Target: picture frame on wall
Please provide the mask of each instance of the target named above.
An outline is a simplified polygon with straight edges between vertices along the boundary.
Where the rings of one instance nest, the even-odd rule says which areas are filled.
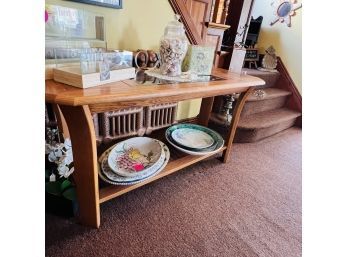
[[[122,0],[68,0],[70,1],[87,4],[101,6],[101,7],[105,7],[117,9],[122,9]]]

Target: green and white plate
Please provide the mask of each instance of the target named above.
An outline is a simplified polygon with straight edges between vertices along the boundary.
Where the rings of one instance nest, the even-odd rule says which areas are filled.
[[[210,154],[216,152],[222,148],[224,144],[224,141],[222,137],[216,132],[206,127],[194,124],[177,124],[179,125],[174,125],[170,127],[166,130],[165,136],[168,142],[172,145],[179,150],[188,154],[195,155],[201,155]],[[212,145],[208,147],[204,148],[196,148],[188,147],[179,143],[172,138],[172,134],[177,130],[179,130],[180,129],[193,129],[201,131],[209,135],[214,141]]]
[[[171,136],[174,141],[179,144],[186,147],[194,149],[203,149],[209,147],[213,145],[215,141],[214,140],[209,134],[205,132],[200,129],[194,128],[187,128],[183,127],[185,128],[179,128],[172,131]]]

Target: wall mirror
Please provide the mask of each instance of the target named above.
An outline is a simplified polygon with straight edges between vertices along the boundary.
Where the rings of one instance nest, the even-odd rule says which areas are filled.
[[[75,62],[79,57],[79,49],[84,48],[106,48],[104,19],[103,15],[81,9],[70,8],[56,5],[46,5],[45,9],[47,18],[45,25],[45,54],[46,64],[51,64],[59,62]]]

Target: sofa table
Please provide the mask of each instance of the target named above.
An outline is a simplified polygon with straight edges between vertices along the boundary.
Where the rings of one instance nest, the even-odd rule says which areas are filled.
[[[241,111],[248,95],[253,91],[253,87],[265,84],[263,80],[249,75],[240,75],[221,69],[214,69],[212,74],[223,79],[215,81],[154,85],[139,85],[133,80],[119,81],[87,89],[81,89],[50,80],[46,80],[45,98],[47,102],[52,103],[60,114],[57,119],[64,136],[69,135],[72,142],[75,171],[73,175],[76,186],[77,198],[79,208],[77,218],[81,224],[97,228],[100,226],[100,204],[156,180],[175,172],[209,157],[211,155],[197,156],[181,154],[177,155],[171,152],[171,159],[163,171],[151,178],[138,184],[123,186],[110,185],[101,188],[98,179],[98,162],[96,138],[92,114],[131,107],[152,105],[198,98],[202,98],[200,112],[197,118],[197,123],[207,127],[215,96],[236,93],[240,94],[233,112],[233,118],[227,135],[225,139],[225,145],[220,151],[223,162],[227,162],[231,153],[233,139]]]

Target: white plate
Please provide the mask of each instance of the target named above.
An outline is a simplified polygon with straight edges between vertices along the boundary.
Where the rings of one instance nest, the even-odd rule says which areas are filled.
[[[185,146],[191,148],[201,149],[209,147],[213,145],[215,141],[214,140],[210,135],[203,131],[191,128],[180,128],[175,130],[171,133],[171,135],[172,139],[183,146]]]
[[[192,151],[182,148],[178,146],[172,142],[170,140],[167,136],[168,135],[165,135],[167,142],[169,142],[172,146],[181,151],[188,154],[193,155],[200,155],[200,156],[209,154],[213,154],[219,151],[224,145],[224,140],[219,144],[215,150],[206,152],[198,152]]]
[[[130,185],[139,183],[144,181],[154,176],[160,172],[165,168],[169,161],[170,157],[170,152],[167,146],[163,143],[159,141],[159,142],[165,153],[165,158],[163,163],[161,167],[154,173],[145,178],[138,180],[134,180],[135,179],[134,178],[130,178],[119,176],[117,181],[113,181],[107,178],[104,174],[101,167],[99,166],[98,165],[99,176],[102,180],[110,184],[117,185]],[[108,149],[100,156],[99,161],[100,162],[105,158],[111,149]],[[132,181],[128,179],[133,179]]]
[[[144,174],[149,172],[149,169],[158,169],[161,165],[161,158],[162,148],[158,141],[154,139],[146,137],[134,137],[116,144],[114,148],[110,152],[108,158],[108,165],[116,174],[127,177],[133,177],[140,174]]]

